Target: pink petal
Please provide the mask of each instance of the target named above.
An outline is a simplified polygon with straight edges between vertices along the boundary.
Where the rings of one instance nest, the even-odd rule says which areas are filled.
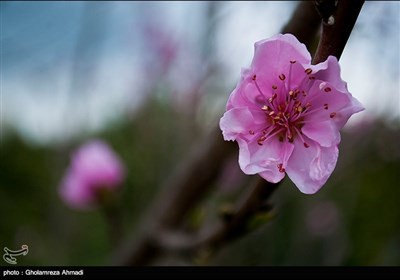
[[[264,40],[255,43],[255,50],[252,67],[255,73],[262,73],[263,77],[277,77],[282,73],[288,74],[290,65],[290,61],[296,60],[298,63],[305,64],[310,63],[311,57],[305,45],[299,42],[296,37],[291,34],[278,34],[268,39]]]
[[[242,107],[247,106],[253,108],[260,108],[272,94],[269,87],[268,91],[262,81],[259,82],[259,85],[262,91],[261,93],[256,86],[254,81],[252,71],[248,69],[242,69],[241,80],[236,87],[232,92],[227,103],[227,111],[235,107]]]
[[[320,63],[316,65],[309,65],[307,66],[313,70],[313,72],[312,70],[313,75],[316,79],[328,82],[334,86],[334,87],[340,91],[344,92],[348,92],[347,87],[347,83],[342,80],[340,74],[340,66],[336,57],[332,56],[329,56],[326,61]]]
[[[324,147],[328,147],[339,144],[340,140],[340,135],[339,131],[331,119],[326,121],[318,122],[306,123],[302,129],[302,131],[306,136],[315,141]]]
[[[250,175],[258,173],[265,179],[270,182],[274,183],[278,182],[284,178],[285,173],[279,171],[278,165],[281,164],[283,168],[285,168],[294,148],[294,145],[288,142],[280,142],[277,138],[273,138],[266,142],[261,146],[255,141],[249,143],[242,139],[238,138],[237,140],[239,144],[239,164],[243,172]]]
[[[123,166],[118,157],[106,143],[100,140],[92,140],[81,146],[73,155],[71,165],[68,169],[59,187],[59,193],[62,199],[70,206],[74,208],[85,209],[93,208],[97,203],[96,193],[97,189],[117,189],[124,178],[125,171]]]
[[[71,169],[68,169],[63,179],[59,189],[59,194],[66,204],[73,208],[82,209],[90,209],[93,205],[95,199],[94,194],[89,186],[85,185],[86,184],[79,179]]]
[[[264,113],[260,110],[252,110],[247,107],[241,107],[239,108],[234,108],[224,113],[223,117],[220,120],[220,127],[222,131],[225,140],[234,140],[241,134],[249,134],[250,130],[256,131],[262,128],[263,125],[265,125],[265,117]]]
[[[97,186],[113,188],[119,186],[124,177],[124,169],[119,158],[105,142],[96,139],[86,143],[80,147],[78,151],[74,153],[72,161],[72,169],[77,176],[89,186]]]
[[[318,108],[322,109],[309,115],[306,118],[307,122],[312,121],[318,122],[325,121],[332,119],[338,130],[342,128],[352,114],[365,110],[360,103],[348,92],[342,92],[336,89],[333,84],[323,81],[317,80],[309,90],[309,98],[312,99],[311,104],[312,105],[311,110]],[[328,110],[323,109],[325,104],[328,104]],[[328,88],[331,90],[329,92],[325,92],[324,88]],[[330,116],[334,113],[334,117]]]
[[[350,117],[354,114],[362,111],[366,109],[363,106],[358,100],[351,96],[350,101],[347,105],[336,112],[336,117],[335,115],[334,121],[338,129],[341,129],[347,122]]]
[[[295,141],[295,148],[288,162],[288,165],[286,171],[289,177],[300,191],[306,194],[312,194],[317,192],[326,182],[333,171],[336,165],[338,157],[338,149],[336,145],[329,147],[322,147],[316,143],[310,140],[309,147],[305,148],[300,140]]]

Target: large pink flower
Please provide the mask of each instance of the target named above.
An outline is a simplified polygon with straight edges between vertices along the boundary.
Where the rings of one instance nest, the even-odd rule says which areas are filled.
[[[335,57],[329,56],[327,60],[317,65],[311,65],[311,57],[304,44],[302,44],[291,34],[281,34],[255,43],[255,54],[250,68],[242,70],[241,79],[231,94],[227,103],[227,110],[219,122],[225,140],[236,140],[239,145],[239,165],[245,174],[258,174],[268,181],[274,183],[281,181],[285,177],[285,171],[301,192],[309,194],[317,192],[325,183],[335,168],[338,157],[339,131],[345,124],[351,115],[365,109],[348,91],[346,83],[341,79],[339,64]]]
[[[100,140],[91,140],[82,146],[73,154],[71,163],[61,183],[59,191],[61,198],[70,206],[74,208],[83,209],[93,208],[99,203],[98,199],[99,191],[112,191],[119,187],[124,178],[124,168],[119,158],[106,143]]]

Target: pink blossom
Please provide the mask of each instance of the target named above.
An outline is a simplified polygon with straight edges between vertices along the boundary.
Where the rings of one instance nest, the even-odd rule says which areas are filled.
[[[84,209],[92,208],[98,204],[98,199],[99,191],[113,191],[120,186],[124,178],[124,168],[119,158],[106,143],[100,140],[91,140],[82,146],[73,154],[71,163],[63,179],[59,189],[60,196],[67,204],[73,208]]]
[[[237,140],[239,147],[239,165],[245,174],[258,174],[269,182],[276,183],[282,180],[286,173],[302,193],[309,194],[317,192],[325,183],[335,168],[338,157],[338,145],[340,141],[340,131],[352,114],[362,111],[364,107],[347,91],[347,84],[340,78],[340,69],[337,59],[330,55],[326,61],[316,65],[311,65],[311,57],[304,44],[302,44],[291,34],[279,34],[271,38],[255,43],[255,54],[250,68],[242,70],[241,79],[231,94],[227,103],[226,111],[220,121],[220,126],[225,140]]]

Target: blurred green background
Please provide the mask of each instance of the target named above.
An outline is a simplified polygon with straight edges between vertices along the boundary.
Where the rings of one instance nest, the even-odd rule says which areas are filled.
[[[118,202],[123,224],[122,241],[135,234],[143,222],[143,217],[162,186],[179,164],[219,120],[230,92],[236,83],[242,66],[250,64],[253,42],[275,34],[288,20],[297,2],[203,3],[162,2],[114,4],[110,2],[39,3],[35,4],[1,2],[3,31],[1,35],[2,53],[2,117],[0,152],[0,247],[16,250],[26,243],[29,247],[29,255],[18,258],[18,265],[108,265],[115,249],[108,240],[106,220],[99,211],[79,211],[68,208],[58,196],[58,186],[69,162],[72,151],[89,138],[101,138],[108,142],[123,160],[128,172]],[[366,110],[343,130],[337,167],[326,185],[316,195],[304,195],[286,178],[272,198],[273,216],[269,222],[260,224],[243,237],[209,255],[192,258],[182,255],[167,255],[155,262],[163,265],[400,265],[400,154],[399,21],[400,3],[367,2],[342,57],[342,76],[349,84],[349,90],[365,105]],[[218,209],[227,203],[235,202],[254,176],[245,176],[238,170],[236,153],[209,193],[195,210],[190,221],[194,226],[217,215]],[[57,30],[78,29],[75,35],[69,34],[76,44],[71,46],[72,52],[61,38],[51,38]],[[166,30],[143,21],[146,14],[154,13],[165,19]],[[66,67],[69,77],[65,83],[48,77],[58,67]],[[187,31],[179,29],[187,15],[196,10],[192,25]],[[41,33],[47,33],[34,42],[23,36],[28,33]],[[123,64],[126,55],[125,63],[135,65],[135,70],[108,63],[116,60]],[[258,26],[243,39],[240,27]],[[128,26],[117,41],[115,30],[124,25]],[[265,14],[278,17],[270,27]],[[176,41],[156,40],[163,37],[163,32]],[[98,73],[99,61],[104,61],[104,72]],[[63,15],[62,19],[54,19],[54,11]],[[115,10],[112,16],[106,13],[111,6]],[[104,19],[106,23],[100,27],[95,24]],[[227,54],[223,55],[224,45],[229,45]],[[123,52],[122,58],[114,56],[117,51]],[[385,17],[374,11],[386,11]],[[52,50],[57,58],[48,58]],[[75,66],[62,64],[71,60]],[[64,61],[58,60],[68,53]],[[47,21],[39,21],[47,15]]]

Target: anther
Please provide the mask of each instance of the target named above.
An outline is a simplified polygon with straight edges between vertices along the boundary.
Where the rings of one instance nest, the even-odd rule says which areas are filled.
[[[309,144],[308,144],[305,142],[303,143],[305,148],[309,148],[310,147]]]
[[[305,70],[305,73],[308,75],[312,73],[312,69],[309,68]]]
[[[296,63],[296,60],[290,60],[291,65],[292,64]]]
[[[309,80],[315,80],[315,77],[311,76],[310,78],[309,76]]]
[[[257,141],[257,142],[259,145],[263,145],[263,141],[267,140],[266,139],[266,136],[264,136],[260,137]]]
[[[265,111],[269,111],[270,107],[269,109],[269,106],[265,105],[263,105],[261,109],[261,110]]]
[[[256,134],[255,133],[253,130],[249,130],[249,134],[252,135]]]
[[[252,80],[255,81],[256,79],[256,75],[253,75]]]
[[[330,92],[331,90],[331,88],[329,87],[327,87],[323,90],[326,92]]]
[[[336,115],[335,111],[334,113],[333,111],[330,115],[330,118],[334,118]]]
[[[324,109],[327,110],[328,110],[328,104],[324,104]]]
[[[273,112],[272,110],[269,114],[269,116],[271,116],[275,114],[274,110]]]
[[[271,104],[273,101],[277,96],[276,92],[275,94],[271,95],[273,96],[269,98],[268,100]]]
[[[281,163],[277,165],[279,172],[284,173],[285,172],[285,168],[284,168],[282,163]]]
[[[277,86],[276,85],[272,85],[272,89],[276,90],[277,88]]]
[[[283,81],[287,78],[286,77],[283,73],[279,75],[279,79]]]

